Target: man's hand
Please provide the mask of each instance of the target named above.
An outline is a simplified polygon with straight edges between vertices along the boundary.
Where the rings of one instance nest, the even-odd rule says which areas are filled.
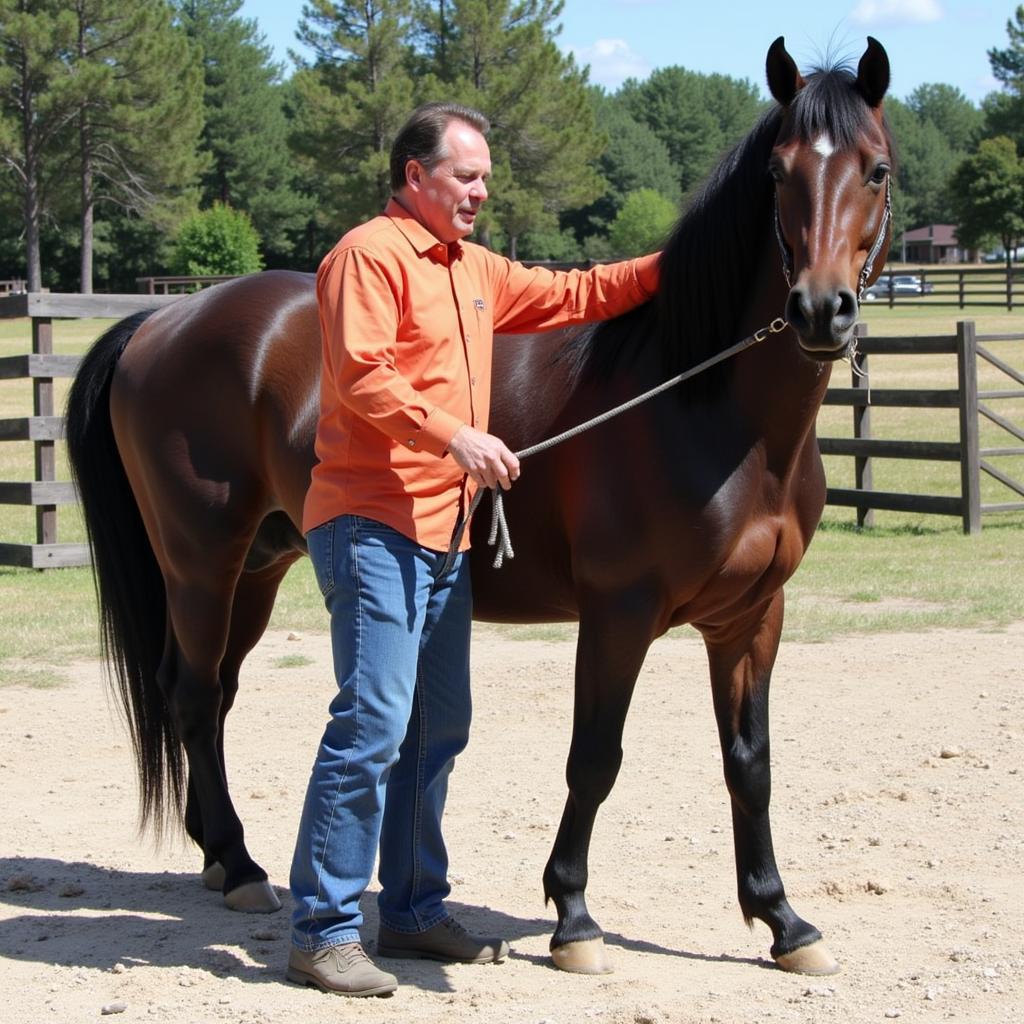
[[[457,464],[479,485],[489,487],[498,484],[507,491],[520,474],[519,460],[499,438],[463,424],[449,442],[448,450]]]

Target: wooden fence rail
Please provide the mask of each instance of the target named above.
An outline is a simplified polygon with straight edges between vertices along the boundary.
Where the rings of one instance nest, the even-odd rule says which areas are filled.
[[[1014,264],[1008,268],[1004,265],[976,266],[971,265],[943,266],[930,265],[925,267],[894,269],[887,265],[881,279],[905,276],[916,276],[929,291],[921,293],[897,291],[891,287],[887,294],[876,296],[869,291],[867,299],[890,305],[923,305],[931,307],[954,307],[962,310],[968,307],[1002,307],[1011,311],[1024,301],[1024,265]]]
[[[33,416],[0,420],[0,440],[31,440],[34,445],[34,480],[26,482],[0,482],[0,504],[35,506],[36,515],[36,544],[0,542],[0,564],[37,568],[89,565],[89,552],[86,544],[58,543],[58,506],[77,502],[72,483],[56,480],[56,443],[64,438],[63,417],[56,413],[54,398],[54,379],[74,377],[80,361],[79,357],[53,354],[53,319],[58,318],[120,318],[145,309],[152,309],[176,300],[181,296],[119,295],[85,295],[50,293],[31,293],[0,297],[0,319],[30,317],[32,326],[32,353],[0,358],[0,379],[31,379],[33,388]]]
[[[992,335],[978,338],[973,321],[959,321],[954,336],[869,337],[863,324],[858,326],[861,371],[868,375],[870,354],[955,354],[957,358],[957,387],[945,389],[882,389],[869,387],[870,376],[852,373],[852,388],[829,388],[824,405],[849,405],[853,411],[853,438],[819,437],[821,454],[854,457],[855,486],[851,489],[828,488],[828,504],[857,508],[858,525],[873,525],[873,509],[959,516],[965,533],[979,533],[984,513],[1024,510],[1024,501],[981,504],[981,472],[985,472],[1023,499],[1024,484],[998,469],[990,460],[997,456],[1024,456],[1024,445],[981,448],[979,442],[979,417],[984,417],[1024,443],[1024,430],[992,409],[988,402],[999,399],[1024,399],[1024,375],[993,354],[988,346],[998,342],[1022,342],[1024,335]],[[958,496],[929,495],[874,490],[872,458],[912,459],[960,463],[961,488]],[[955,442],[886,440],[871,437],[871,409],[877,407],[958,409],[959,440]],[[979,357],[994,366],[1021,387],[986,391],[978,390],[977,365]]]
[[[978,533],[984,513],[1024,509],[1024,500],[984,505],[980,499],[980,475],[983,471],[1024,499],[1024,485],[996,467],[991,460],[1000,456],[1024,456],[1024,429],[992,409],[993,400],[1024,398],[1024,375],[994,354],[989,346],[999,342],[1024,340],[1024,335],[993,335],[978,339],[972,321],[961,321],[954,336],[895,338],[872,338],[862,332],[859,345],[865,365],[872,354],[957,353],[958,385],[955,389],[876,389],[855,374],[850,388],[829,388],[825,398],[826,405],[849,405],[854,412],[853,438],[819,438],[821,453],[855,458],[855,488],[829,488],[828,503],[857,509],[858,523],[871,526],[873,509],[959,515],[966,533]],[[0,441],[32,441],[35,453],[34,480],[0,483],[0,504],[29,505],[36,509],[36,544],[0,542],[0,564],[38,568],[89,564],[87,545],[58,543],[57,508],[77,501],[72,483],[56,480],[56,444],[64,439],[63,419],[54,408],[54,379],[74,377],[80,357],[54,354],[52,321],[57,318],[118,318],[178,301],[179,295],[85,295],[32,293],[0,297],[0,319],[29,317],[32,325],[32,353],[0,358],[0,379],[31,379],[33,387],[33,416],[0,420]],[[961,491],[959,496],[924,495],[874,491],[872,484],[872,460],[878,458],[941,460],[960,463]],[[872,407],[951,408],[959,409],[959,440],[955,442],[887,440],[871,437]],[[978,392],[977,359],[982,359],[1006,375],[1016,387]],[[979,444],[979,416],[991,421],[1020,443],[982,449]]]
[[[234,279],[239,275],[178,275],[148,276],[136,278],[136,283],[140,286],[140,290],[151,295],[181,294]]]

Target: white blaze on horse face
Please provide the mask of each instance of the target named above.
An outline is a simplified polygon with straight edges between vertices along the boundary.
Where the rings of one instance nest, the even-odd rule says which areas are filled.
[[[813,145],[815,151],[825,158],[830,157],[834,152],[834,147],[832,141],[827,133],[823,133],[818,138]]]

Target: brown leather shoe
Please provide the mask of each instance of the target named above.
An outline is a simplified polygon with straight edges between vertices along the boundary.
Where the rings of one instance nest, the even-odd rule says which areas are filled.
[[[291,982],[316,987],[324,991],[355,997],[381,996],[390,994],[397,989],[397,980],[395,976],[378,968],[365,953],[360,943],[354,942],[332,946],[311,952],[292,946],[290,951],[286,977]]]
[[[508,956],[509,948],[508,943],[499,938],[487,938],[470,935],[455,919],[449,917],[424,932],[410,934],[395,931],[381,924],[378,933],[377,952],[381,957],[396,958],[429,959],[444,962],[479,963],[500,962]]]

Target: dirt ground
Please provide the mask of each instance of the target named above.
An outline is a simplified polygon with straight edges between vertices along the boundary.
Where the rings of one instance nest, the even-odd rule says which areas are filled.
[[[1024,1017],[1024,831],[1024,779],[1021,774],[1023,621],[1004,631],[888,635],[782,647],[773,685],[774,835],[780,867],[794,908],[821,929],[843,972],[825,979],[784,974],[770,963],[768,929],[746,930],[736,904],[730,820],[700,641],[692,634],[659,640],[648,657],[628,721],[623,772],[597,824],[591,859],[589,906],[605,930],[616,973],[601,977],[569,976],[552,969],[546,952],[554,911],[543,904],[540,880],[564,801],[563,764],[570,733],[572,643],[512,639],[480,626],[473,644],[476,712],[473,738],[452,779],[447,820],[455,911],[466,924],[507,935],[513,954],[503,965],[456,966],[390,961],[402,985],[391,999],[344,1000],[283,982],[288,945],[288,865],[305,783],[332,686],[326,636],[269,634],[250,660],[228,732],[228,769],[251,849],[278,888],[286,910],[261,918],[232,913],[198,883],[196,852],[176,838],[159,848],[135,831],[135,782],[128,743],[93,662],[69,665],[64,689],[0,689],[0,1018],[11,1024],[92,1020],[117,1013],[120,1020],[273,1024],[326,1020],[432,1024],[451,1021],[521,1024],[660,1024],[664,1022],[945,1021],[1016,1024]],[[376,933],[373,900],[367,898],[368,939]]]

